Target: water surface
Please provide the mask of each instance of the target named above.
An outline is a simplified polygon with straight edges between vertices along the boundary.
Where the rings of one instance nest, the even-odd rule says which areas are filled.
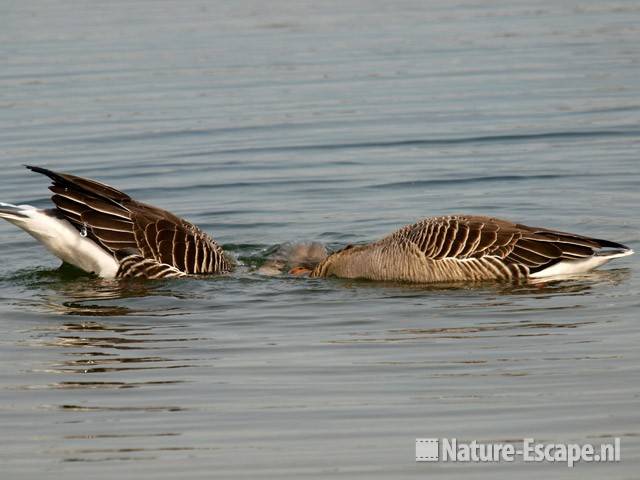
[[[454,213],[486,214],[619,241],[639,250],[638,213],[640,173],[640,9],[636,2],[428,2],[215,2],[137,2],[105,3],[5,2],[0,8],[0,156],[3,166],[0,201],[47,205],[47,179],[24,170],[20,164],[35,164],[96,178],[196,222],[216,237],[244,266],[231,276],[201,280],[117,283],[58,269],[58,262],[13,225],[0,223],[0,408],[3,475],[14,479],[50,476],[69,478],[322,478],[335,473],[347,478],[497,478],[633,478],[640,467],[639,256],[621,259],[600,272],[542,286],[446,288],[318,279],[272,278],[255,272],[268,253],[284,242],[319,241],[332,248],[373,239],[424,216]],[[415,464],[415,437],[453,437],[497,442],[528,437],[550,442],[601,443],[621,436],[623,462],[606,466]]]

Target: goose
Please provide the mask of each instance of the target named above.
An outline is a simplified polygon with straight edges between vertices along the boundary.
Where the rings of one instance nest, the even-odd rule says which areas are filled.
[[[64,262],[104,278],[163,278],[218,274],[231,271],[234,264],[213,238],[191,223],[165,210],[136,201],[127,194],[100,182],[35,166],[26,166],[29,170],[48,176],[53,182],[49,188],[53,193],[51,199],[56,208],[39,209],[32,206],[0,203],[0,217],[20,227],[43,244],[48,250]]]
[[[360,245],[351,245],[328,256],[311,269],[306,267],[295,267],[289,272],[294,275],[308,275],[312,277],[328,277],[421,283],[497,281],[527,281],[532,279],[579,274],[600,266],[615,258],[631,255],[633,250],[619,243],[543,228],[532,227],[487,216],[453,215],[427,218],[402,228],[376,242]]]

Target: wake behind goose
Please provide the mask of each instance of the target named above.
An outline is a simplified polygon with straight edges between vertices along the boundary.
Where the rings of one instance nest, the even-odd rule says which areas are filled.
[[[312,269],[294,268],[292,274],[308,274],[312,277],[331,277],[423,283],[491,281],[515,281],[583,273],[598,267],[615,258],[630,255],[634,252],[623,244],[544,228],[532,227],[490,217],[458,215],[428,218],[402,228],[379,241],[363,245],[351,245],[328,256]]]
[[[54,182],[49,188],[54,193],[52,200],[56,208],[43,210],[27,205],[16,205],[0,203],[0,216],[21,228],[38,240],[58,258],[83,270],[107,278],[159,278],[178,277],[193,274],[216,274],[228,272],[233,269],[233,261],[227,256],[213,238],[191,223],[165,210],[136,201],[126,194],[114,188],[96,181],[37,167],[27,166],[30,170],[48,176]]]

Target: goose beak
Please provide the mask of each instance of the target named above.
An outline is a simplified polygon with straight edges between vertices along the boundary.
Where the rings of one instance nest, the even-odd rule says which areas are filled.
[[[288,271],[289,275],[298,276],[305,276],[310,274],[311,273],[311,269],[304,267],[295,267]]]

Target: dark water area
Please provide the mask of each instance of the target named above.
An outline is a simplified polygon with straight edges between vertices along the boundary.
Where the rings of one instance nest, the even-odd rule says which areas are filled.
[[[284,242],[319,241],[331,249],[375,239],[420,217],[456,213],[484,214],[621,242],[639,251],[640,157],[640,5],[636,2],[214,2],[5,2],[0,7],[0,202],[48,205],[47,179],[24,170],[22,164],[40,165],[100,180],[197,223],[238,259],[242,266],[231,275],[215,278],[125,283],[99,279],[64,268],[31,238],[6,222],[0,223],[0,409],[2,478],[327,478],[460,478],[635,478],[640,467],[640,351],[638,255],[617,260],[598,272],[542,285],[430,286],[265,276],[257,268]],[[621,437],[622,462],[607,464],[450,464],[414,463],[415,437],[452,437],[497,442],[531,437],[544,442],[599,443]]]

